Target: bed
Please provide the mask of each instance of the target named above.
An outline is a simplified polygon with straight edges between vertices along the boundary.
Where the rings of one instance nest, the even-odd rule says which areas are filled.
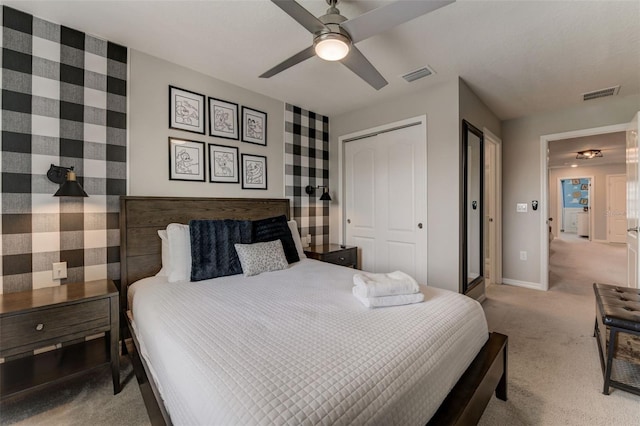
[[[196,282],[169,283],[165,277],[155,277],[161,265],[160,242],[156,232],[171,223],[187,223],[192,219],[260,219],[289,213],[288,199],[229,199],[138,197],[121,198],[121,296],[134,345],[131,352],[134,367],[152,424],[380,424],[476,424],[494,390],[499,398],[506,400],[507,337],[487,331],[481,306],[465,296],[429,287],[421,287],[426,303],[381,309],[367,309],[350,295],[353,270],[308,259],[293,263],[285,270],[260,274],[250,279],[237,275]]]

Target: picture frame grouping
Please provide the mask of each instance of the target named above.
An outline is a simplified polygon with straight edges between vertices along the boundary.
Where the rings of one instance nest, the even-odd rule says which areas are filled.
[[[263,146],[267,146],[267,132],[268,116],[266,112],[230,101],[209,96],[171,85],[169,85],[169,128],[212,137],[238,141]],[[263,155],[240,153],[238,147],[192,140],[185,138],[169,136],[169,180],[182,181],[204,182],[208,181],[212,183],[242,183],[242,189],[267,190],[267,157]],[[208,133],[206,130],[208,120]]]
[[[233,140],[241,140],[242,142],[265,146],[267,145],[267,125],[268,113],[246,106],[240,107],[238,103],[208,96],[174,86],[169,85],[169,128],[205,135],[205,123],[208,115],[208,132],[209,136]]]
[[[239,153],[239,147],[223,145],[173,137],[169,137],[169,180],[178,181],[206,182],[206,172],[208,168],[208,182],[213,183],[229,183],[236,184],[242,182],[242,189],[251,189],[264,190],[268,189],[267,182],[267,156]]]

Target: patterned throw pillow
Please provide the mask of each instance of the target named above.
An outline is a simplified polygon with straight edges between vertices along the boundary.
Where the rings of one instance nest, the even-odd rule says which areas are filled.
[[[259,273],[285,269],[289,266],[280,240],[250,244],[234,244],[236,250],[245,276],[251,276],[261,274]]]

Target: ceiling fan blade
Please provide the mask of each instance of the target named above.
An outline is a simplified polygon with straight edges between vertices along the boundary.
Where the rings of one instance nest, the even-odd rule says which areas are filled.
[[[356,74],[377,90],[379,90],[389,83],[384,78],[366,58],[359,49],[352,45],[349,54],[341,62]]]
[[[314,46],[310,46],[302,51],[287,59],[259,76],[261,78],[268,78],[281,72],[301,62],[314,56],[315,52]]]
[[[412,0],[400,0],[370,11],[343,23],[341,25],[350,35],[354,43],[364,40],[375,35],[386,31],[396,26],[454,2],[455,0],[420,1]]]
[[[270,0],[310,32],[313,33],[328,29],[320,20],[299,4],[292,0]]]

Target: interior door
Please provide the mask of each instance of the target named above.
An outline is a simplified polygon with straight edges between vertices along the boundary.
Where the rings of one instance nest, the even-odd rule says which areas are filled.
[[[427,275],[426,238],[426,135],[423,126],[416,125],[345,143],[345,231],[346,243],[360,247],[361,266],[363,270],[373,272],[387,272],[401,270],[415,277],[419,282],[426,283]]]
[[[626,227],[627,223],[626,214],[626,175],[611,175],[607,176],[607,199],[608,241],[611,243],[625,243],[626,237]]]
[[[638,271],[639,259],[638,229],[639,221],[640,197],[638,149],[638,137],[640,113],[637,113],[627,129],[626,136],[626,154],[627,176],[626,195],[627,205],[627,230],[626,234],[628,269],[628,287],[636,288],[640,288]]]

